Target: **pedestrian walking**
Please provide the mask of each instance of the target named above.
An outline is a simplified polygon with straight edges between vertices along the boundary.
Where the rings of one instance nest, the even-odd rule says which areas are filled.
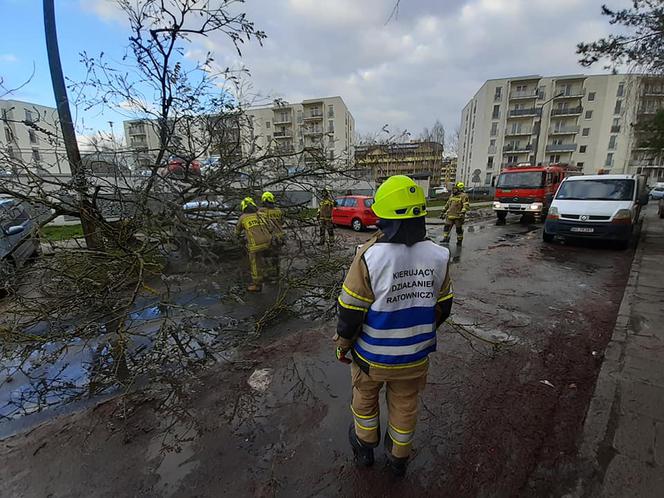
[[[436,330],[450,314],[453,299],[449,270],[450,251],[426,238],[426,201],[424,191],[409,176],[397,175],[387,179],[377,190],[372,208],[380,220],[378,233],[358,250],[345,279],[339,299],[339,317],[335,339],[337,360],[351,364],[352,398],[351,408],[353,419],[349,431],[349,438],[357,463],[368,467],[374,463],[374,450],[380,439],[379,393],[385,385],[388,414],[384,442],[389,468],[397,475],[403,475],[410,455],[416,423],[419,396],[425,386],[428,368],[428,355],[436,349]],[[352,360],[346,357],[350,350]]]

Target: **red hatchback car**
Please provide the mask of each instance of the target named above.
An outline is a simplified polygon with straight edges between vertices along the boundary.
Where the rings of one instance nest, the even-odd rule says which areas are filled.
[[[373,201],[373,197],[358,195],[350,195],[336,198],[336,205],[333,209],[332,216],[332,221],[334,225],[349,226],[358,232],[369,226],[375,226],[379,220],[371,208]]]

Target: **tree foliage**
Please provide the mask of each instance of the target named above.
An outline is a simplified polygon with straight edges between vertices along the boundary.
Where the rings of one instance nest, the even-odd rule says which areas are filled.
[[[442,123],[437,119],[434,124],[430,129],[425,127],[420,135],[420,139],[424,141],[428,141],[433,142],[440,144],[444,147],[446,138],[446,131]]]
[[[625,65],[644,71],[659,73],[664,72],[664,0],[633,0],[632,7],[623,9],[615,10],[606,5],[602,5],[602,15],[607,17],[610,24],[618,28],[618,32],[591,42],[582,42],[577,45],[577,52],[580,56],[580,62],[583,66],[588,67],[605,59],[614,70],[620,66]]]
[[[659,153],[664,152],[664,110],[659,110],[652,118],[638,122],[635,126],[636,131],[639,133],[639,146],[653,149]]]

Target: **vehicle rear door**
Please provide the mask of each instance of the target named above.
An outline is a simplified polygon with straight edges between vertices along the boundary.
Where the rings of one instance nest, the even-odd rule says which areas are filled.
[[[342,225],[347,224],[344,220],[345,213],[344,209],[346,198],[343,197],[335,199],[336,206],[333,208],[332,219],[333,224]]]
[[[344,209],[345,225],[351,225],[354,218],[358,218],[361,219],[360,211],[358,207],[358,199],[354,197],[347,197],[345,202]]]

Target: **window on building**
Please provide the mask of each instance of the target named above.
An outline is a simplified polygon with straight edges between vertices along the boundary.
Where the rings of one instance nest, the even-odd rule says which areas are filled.
[[[301,110],[297,110],[297,121],[298,123],[302,123],[303,119],[303,111]]]
[[[497,101],[501,100],[502,96],[502,87],[496,87],[495,90],[494,100]]]
[[[333,149],[332,151],[331,149],[328,153],[328,157],[330,160],[334,160],[335,157]]]
[[[493,119],[498,119],[500,115],[500,105],[494,105],[493,109],[492,118]]]
[[[612,166],[613,164],[613,153],[609,152],[607,155],[605,165],[608,166]]]
[[[622,109],[622,102],[621,100],[617,100],[615,105],[614,114],[620,114]]]
[[[589,136],[590,132],[590,128],[583,128],[582,132],[582,136],[586,137]]]
[[[328,133],[333,133],[334,131],[334,122],[333,120],[329,120],[328,123]]]
[[[550,163],[560,163],[561,158],[562,157],[558,154],[554,155],[550,155],[549,160]]]
[[[1,112],[1,116],[2,120],[6,120],[5,121],[9,119],[9,114],[8,109],[2,109]]]
[[[494,122],[492,125],[490,133],[490,136],[496,136],[498,131],[498,123]]]
[[[516,155],[508,155],[507,158],[507,163],[510,164],[515,164],[519,162],[518,160],[518,156]]]
[[[583,169],[584,163],[585,162],[577,162],[577,166],[579,169]]]
[[[31,123],[34,121],[33,118],[33,113],[31,110],[27,109],[25,109],[25,121],[29,123]]]
[[[328,118],[333,118],[334,116],[334,106],[332,105],[328,105]]]
[[[617,97],[622,97],[624,96],[624,92],[625,86],[624,82],[620,82],[618,86],[617,93]]]
[[[489,156],[487,162],[487,169],[492,169],[493,167],[494,162],[494,158],[493,156]]]
[[[611,135],[610,138],[608,148],[611,149],[616,149],[617,135]]]
[[[587,145],[581,145],[579,149],[579,153],[586,153],[587,149]]]
[[[538,86],[538,99],[543,100],[545,97],[545,88],[544,86],[540,86],[539,88]]]
[[[5,130],[5,138],[7,143],[11,143],[13,140],[13,136],[12,131],[10,128],[6,127]]]
[[[613,121],[612,126],[620,126],[620,118],[618,117],[614,118],[613,117]]]
[[[496,139],[490,139],[490,145],[491,147],[495,147],[496,145]]]
[[[34,130],[29,130],[28,132],[29,136],[29,140],[31,144],[36,144],[38,143],[38,139],[36,134]]]
[[[596,96],[596,92],[590,92],[588,95],[588,101],[595,101]]]
[[[491,172],[487,172],[485,176],[485,185],[489,185],[491,184],[492,174]]]
[[[32,160],[35,162],[40,162],[41,160],[40,152],[38,149],[34,148],[32,150]]]
[[[585,112],[585,119],[589,120],[592,119],[593,113],[593,111],[591,110],[589,110]]]

